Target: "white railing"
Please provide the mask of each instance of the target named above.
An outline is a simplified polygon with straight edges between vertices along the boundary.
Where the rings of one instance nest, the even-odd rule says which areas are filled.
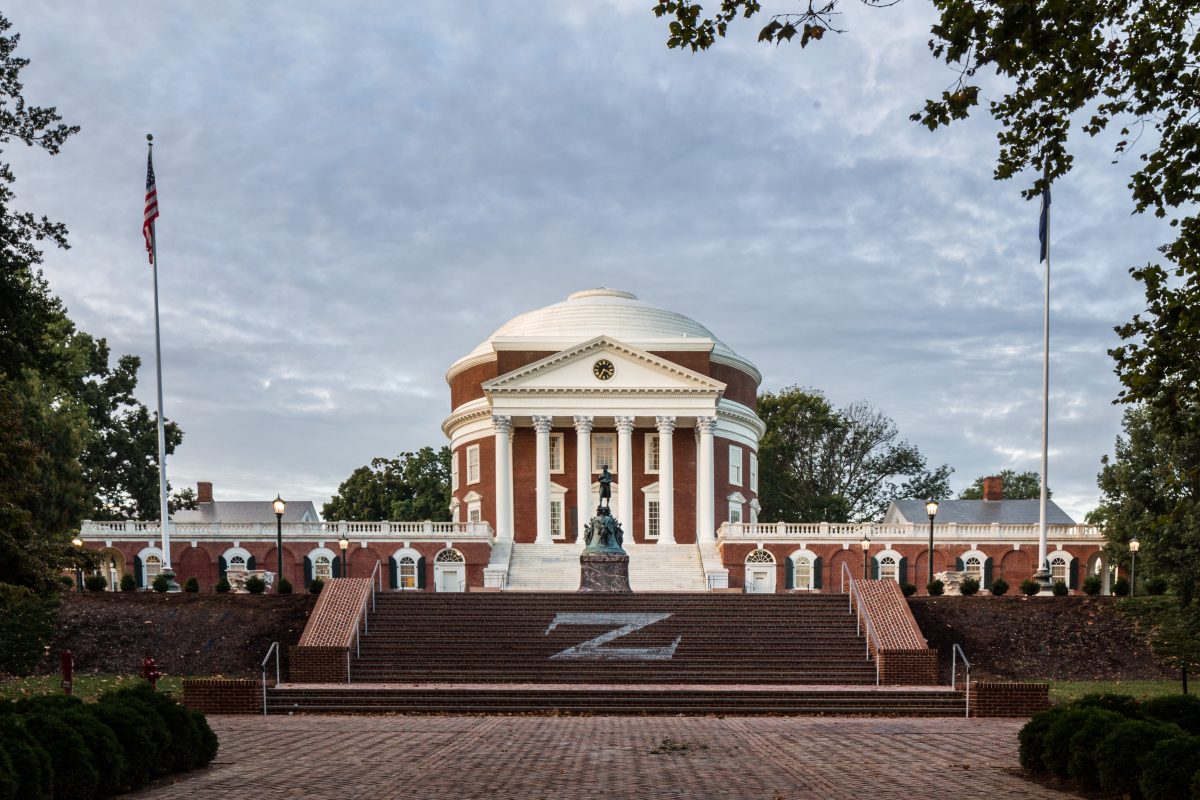
[[[847,564],[843,562],[841,574],[842,591],[848,595],[849,607],[849,612],[856,615],[856,634],[861,634],[864,624],[866,632],[866,659],[871,660],[871,645],[875,648],[876,685],[880,684],[880,668],[879,664],[880,642],[868,610],[863,601],[861,595]]]
[[[275,667],[276,679],[275,686],[278,687],[280,680],[280,651],[278,642],[273,642],[268,651],[261,664],[262,672],[261,684],[263,716],[268,715],[267,696],[267,665],[273,653],[275,657]]]
[[[958,660],[960,657],[965,667],[965,716],[970,717],[970,673],[971,665],[960,645],[955,642],[952,647],[951,688],[957,688],[956,681],[956,668]]]
[[[488,522],[388,522],[339,521],[335,522],[283,522],[282,536],[289,541],[302,540],[330,541],[342,538],[359,539],[426,540],[463,541],[492,539],[494,532]],[[170,534],[176,538],[202,540],[274,540],[277,534],[276,523],[272,521],[240,523],[220,522],[170,522]],[[81,526],[80,537],[85,540],[157,539],[160,535],[159,522],[122,521],[106,522],[85,520]]]
[[[857,542],[865,536],[873,541],[928,541],[929,524],[912,523],[896,524],[864,523],[726,523],[721,524],[717,533],[719,540],[777,541],[782,540],[818,541],[823,539]],[[1038,524],[973,524],[949,523],[934,525],[934,536],[936,541],[1036,541],[1039,533]],[[1052,525],[1047,527],[1047,538],[1056,541],[1104,541],[1099,527],[1083,525],[1072,526]]]

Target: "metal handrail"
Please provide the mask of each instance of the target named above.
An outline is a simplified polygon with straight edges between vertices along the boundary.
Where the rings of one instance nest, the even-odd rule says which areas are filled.
[[[871,645],[874,644],[876,655],[875,661],[876,675],[876,685],[880,683],[879,653],[881,648],[879,639],[874,627],[870,614],[863,601],[859,589],[855,586],[853,577],[847,564],[843,562],[842,567],[841,579],[843,591],[848,594],[849,606],[849,613],[855,614],[855,603],[857,599],[856,634],[861,635],[863,626],[866,628],[866,658],[870,661]],[[848,585],[849,591],[845,592]]]
[[[373,613],[376,608],[376,599],[375,595],[376,589],[376,582],[378,579],[379,585],[379,590],[382,591],[382,583],[381,560],[377,560],[370,576],[371,594],[371,609]]]
[[[965,666],[966,716],[970,717],[970,673],[971,665],[960,645],[954,642],[952,651],[951,687],[956,688],[956,667],[958,659],[961,658]]]
[[[280,658],[279,654],[280,650],[278,642],[273,642],[268,651],[261,664],[262,675],[261,681],[263,716],[267,715],[267,693],[266,689],[267,671],[267,664],[273,652],[275,654],[276,664],[276,687],[280,682]]]

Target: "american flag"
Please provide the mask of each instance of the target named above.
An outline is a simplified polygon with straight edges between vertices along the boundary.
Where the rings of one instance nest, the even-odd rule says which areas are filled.
[[[154,222],[159,216],[154,172],[152,161],[152,154],[148,153],[145,206],[144,215],[143,232],[145,239],[148,256],[150,263],[154,264]]]

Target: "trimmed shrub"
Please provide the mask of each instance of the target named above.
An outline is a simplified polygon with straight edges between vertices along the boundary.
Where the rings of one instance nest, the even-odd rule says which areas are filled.
[[[1114,728],[1126,719],[1122,714],[1098,707],[1084,709],[1087,716],[1079,724],[1069,740],[1069,758],[1067,764],[1067,774],[1076,780],[1079,786],[1093,790],[1099,787],[1095,757],[1095,746]]]
[[[64,590],[73,590],[76,586],[76,579],[67,575],[59,575],[59,583]]]
[[[244,585],[248,592],[252,594],[262,594],[265,590],[266,584],[264,579],[256,575],[253,575],[245,579]]]
[[[278,582],[277,587],[277,594],[291,594],[293,591],[293,587],[290,581],[285,577],[281,577]]]
[[[1113,584],[1113,594],[1120,597],[1128,596],[1130,593],[1130,583],[1126,577],[1120,577]]]
[[[61,718],[81,736],[91,755],[91,763],[97,771],[98,779],[95,798],[107,798],[116,794],[122,789],[121,776],[125,769],[125,758],[123,749],[113,729],[101,721],[88,707],[80,706],[60,713]]]
[[[1067,706],[1055,706],[1033,716],[1021,729],[1018,734],[1019,752],[1019,763],[1026,770],[1037,773],[1045,772],[1047,768],[1042,759],[1045,735],[1055,721],[1067,710]]]
[[[18,717],[14,715],[0,715],[0,748],[7,756],[11,764],[16,782],[16,792],[14,796],[20,800],[50,800],[53,796],[53,776],[50,756],[26,729]]]
[[[310,593],[315,595],[320,593],[324,586],[324,581],[320,578],[315,578],[310,583],[308,589]]]
[[[129,574],[125,574],[121,579],[120,584],[120,590],[123,592],[131,592],[136,591],[137,587],[136,582],[133,576]]]
[[[944,592],[944,582],[938,579],[936,579],[926,584],[927,591],[930,596],[941,596]]]
[[[61,715],[47,709],[24,715],[22,719],[26,728],[50,757],[53,777],[53,797],[58,798],[90,798],[95,794],[99,781],[99,774],[93,765],[90,750],[79,733],[64,721]]]
[[[1069,588],[1065,582],[1061,580],[1054,580],[1052,591],[1054,596],[1059,597],[1068,596],[1069,592]]]
[[[1071,739],[1089,717],[1101,709],[1068,706],[1050,725],[1043,738],[1042,762],[1048,771],[1060,778],[1069,778],[1068,767],[1071,756]]]
[[[1172,724],[1139,720],[1128,720],[1114,727],[1096,747],[1094,755],[1101,790],[1107,794],[1139,796],[1140,760],[1161,741],[1181,736],[1182,730]]]
[[[1141,762],[1141,772],[1139,787],[1145,800],[1176,800],[1189,796],[1193,775],[1200,769],[1200,736],[1181,736],[1159,742]]]
[[[1074,708],[1098,708],[1116,712],[1129,719],[1143,719],[1142,707],[1136,699],[1129,695],[1114,693],[1094,693],[1080,697],[1069,705]]]
[[[28,589],[0,584],[0,663],[0,672],[21,676],[31,674],[37,662],[41,657],[53,634],[59,601],[58,597],[40,597]]]
[[[185,592],[194,593],[198,593],[200,589],[199,583],[197,578],[193,576],[188,578],[183,588]]]
[[[105,698],[111,697],[120,702],[134,701],[145,705],[163,721],[169,734],[166,746],[162,748],[161,755],[168,770],[179,772],[193,769],[199,763],[201,748],[201,735],[188,709],[175,701],[169,696],[156,691],[147,683],[140,684],[106,693]]]
[[[1040,584],[1031,578],[1022,581],[1020,585],[1020,589],[1023,594],[1027,596],[1032,596],[1036,595],[1040,592],[1041,588]]]
[[[154,577],[151,584],[151,588],[158,593],[166,593],[169,589],[170,583],[166,575],[160,574]]]
[[[993,581],[990,591],[994,596],[1003,596],[1008,592],[1009,584],[1002,578],[998,578]]]
[[[231,586],[228,580],[223,576],[214,587],[216,592],[221,593],[227,593],[231,591]]]
[[[1191,796],[1192,800],[1200,800],[1200,771],[1199,769],[1193,778],[1191,791],[1192,791]]]
[[[0,738],[0,800],[18,800],[18,777],[14,769],[13,764],[3,746],[3,740]]]
[[[980,590],[980,584],[979,580],[973,577],[969,577],[964,579],[960,585],[960,591],[963,596],[973,596]]]
[[[103,575],[89,575],[84,578],[84,585],[87,590],[93,592],[100,592],[105,590],[109,584]]]
[[[1099,594],[1102,588],[1102,581],[1099,575],[1089,575],[1084,580],[1081,587],[1084,593],[1090,596],[1095,596]]]
[[[116,699],[94,704],[92,712],[99,720],[113,730],[124,754],[124,765],[120,777],[121,786],[133,790],[144,787],[157,773],[159,744],[169,735],[161,719],[151,711],[148,716],[138,709],[145,704],[126,703]]]
[[[189,710],[198,733],[199,741],[199,748],[197,754],[197,767],[207,766],[217,755],[219,748],[219,742],[218,738],[209,725],[204,714],[195,710]]]
[[[1200,697],[1193,695],[1167,695],[1146,700],[1141,705],[1142,714],[1147,718],[1176,724],[1187,733],[1194,736],[1200,735]]]
[[[1147,595],[1154,596],[1160,596],[1166,593],[1169,586],[1168,581],[1161,577],[1155,577],[1145,581],[1144,586]]]

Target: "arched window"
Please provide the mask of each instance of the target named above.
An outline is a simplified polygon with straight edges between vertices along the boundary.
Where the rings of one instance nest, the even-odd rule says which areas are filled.
[[[965,559],[964,564],[964,570],[968,576],[982,582],[983,572],[983,567],[982,563],[978,557],[972,556]]]
[[[775,564],[774,556],[768,551],[764,549],[757,549],[748,554],[744,563],[751,564]]]
[[[879,579],[898,581],[898,565],[896,560],[893,556],[887,555],[879,558]]]
[[[435,559],[435,563],[464,563],[465,559],[459,551],[452,549],[447,549],[438,553]]]
[[[157,575],[161,573],[163,564],[162,559],[156,555],[147,555],[144,561],[145,579],[147,586],[151,583]]]
[[[413,589],[417,587],[417,561],[411,556],[404,556],[398,560],[398,578],[399,588],[404,589]]]
[[[794,579],[796,588],[803,589],[808,589],[812,588],[813,563],[807,556],[801,556],[794,559]]]
[[[315,557],[313,561],[313,575],[314,579],[321,579],[324,581],[331,579],[333,574],[331,559],[326,555],[322,554]]]
[[[1056,556],[1050,560],[1051,577],[1053,581],[1063,581],[1064,583],[1068,581],[1068,563],[1067,559],[1061,556]]]
[[[227,571],[238,572],[247,570],[247,563],[245,558],[240,555],[233,555],[228,559]]]

